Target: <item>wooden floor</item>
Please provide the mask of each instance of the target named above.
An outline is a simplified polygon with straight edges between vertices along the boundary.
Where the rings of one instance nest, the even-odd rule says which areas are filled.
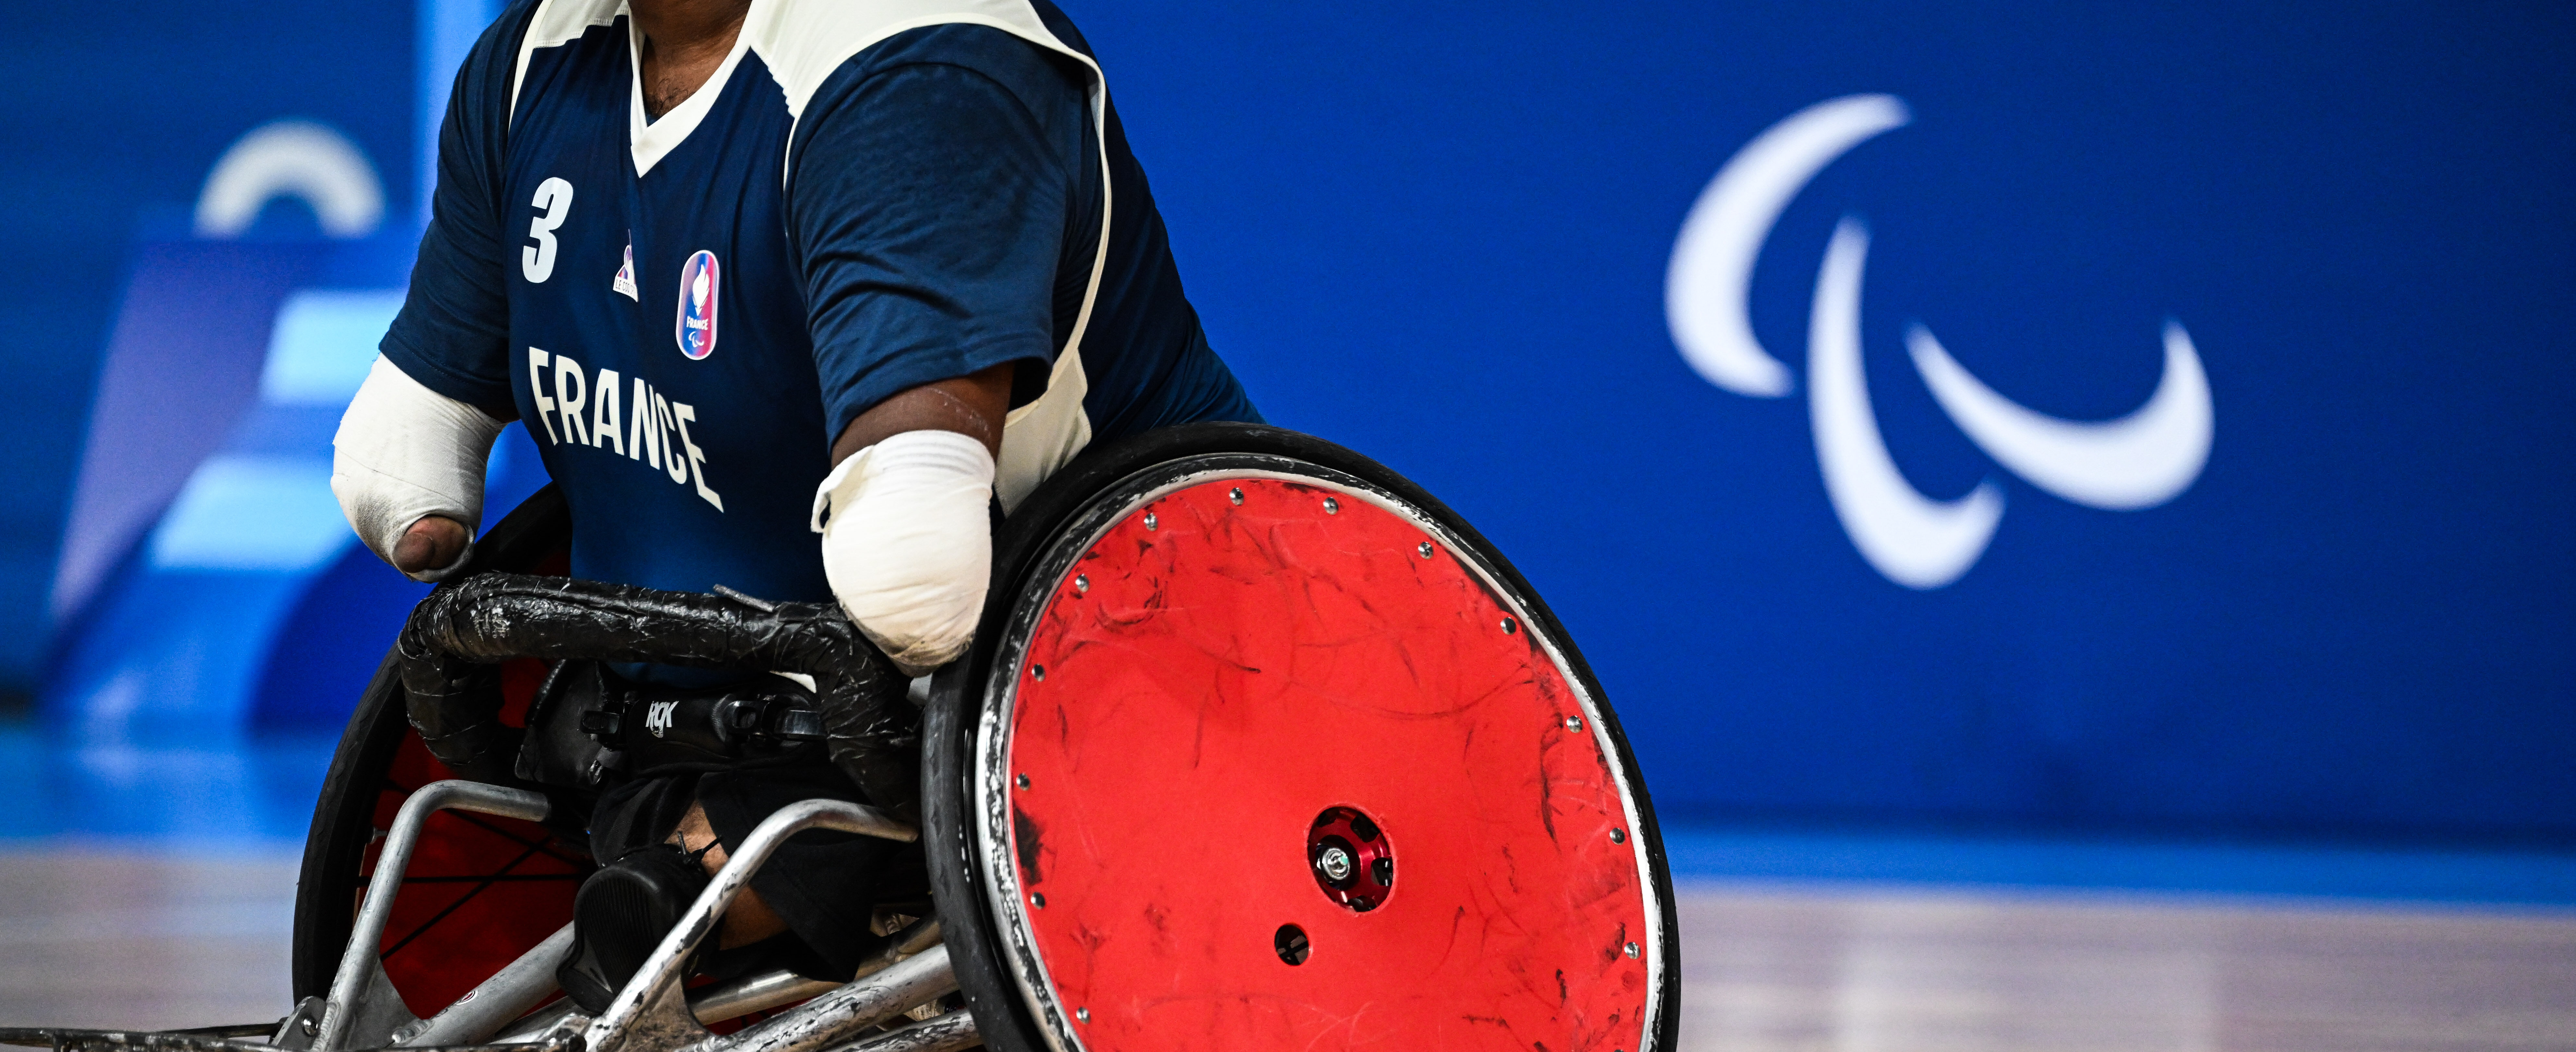
[[[279,1018],[289,1004],[288,946],[297,864],[293,856],[269,855],[232,859],[90,852],[0,853],[0,1025],[171,1028]]]
[[[1852,1052],[2090,1052],[2094,1050],[2291,1050],[2576,1049],[2576,914],[2325,903],[1920,891],[1855,891],[1731,886],[1691,888],[1679,904],[1684,945],[1683,1048],[1695,1050],[1848,1050]]]
[[[1684,949],[1683,1048],[1692,1052],[1802,1050],[1865,1052],[2089,1052],[2093,1050],[2293,1050],[2576,1049],[2576,913],[2354,904],[1922,890],[1838,890],[1828,885],[1731,885],[1687,887],[1680,908]],[[90,852],[0,852],[0,1024],[166,1027],[273,1018],[286,1009],[287,934],[295,867],[289,856],[218,859]]]

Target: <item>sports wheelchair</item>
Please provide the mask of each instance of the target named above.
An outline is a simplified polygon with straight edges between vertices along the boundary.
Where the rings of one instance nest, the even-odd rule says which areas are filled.
[[[1643,780],[1600,687],[1557,621],[1516,571],[1455,513],[1389,469],[1331,443],[1273,427],[1200,423],[1090,449],[1048,481],[999,527],[990,597],[972,651],[881,711],[905,753],[857,778],[876,807],[812,799],[777,812],[754,831],[603,1013],[587,1016],[558,994],[554,971],[570,951],[572,895],[594,863],[580,846],[576,798],[442,766],[406,714],[403,644],[388,656],[352,716],[318,802],[301,871],[293,939],[294,1012],[276,1023],[157,1033],[44,1029],[0,1031],[0,1041],[88,1052],[481,1052],[912,1052],[983,1047],[1010,1052],[1390,1048],[1664,1052],[1674,1045],[1679,974],[1671,882]],[[787,837],[809,828],[923,843],[931,897],[916,917],[882,911],[881,947],[843,984],[778,971],[692,985],[683,966],[751,875]],[[560,628],[460,607],[475,591],[451,581],[422,605],[447,604],[446,655],[497,671],[504,724],[530,725],[553,658],[697,660],[728,645],[731,661],[864,680],[890,671],[869,647],[820,658],[782,637],[714,645],[641,614],[625,618],[614,651],[572,653]],[[565,592],[570,513],[550,488],[518,507],[482,540],[464,581],[552,582]],[[770,606],[753,598],[652,593],[662,601]]]

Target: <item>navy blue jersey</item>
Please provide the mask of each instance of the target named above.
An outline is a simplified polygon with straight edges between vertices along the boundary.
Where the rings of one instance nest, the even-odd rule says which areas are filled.
[[[858,413],[909,387],[1010,363],[1016,377],[995,488],[1006,510],[1088,442],[1193,420],[1259,420],[1183,295],[1161,222],[1084,41],[1047,0],[781,0],[754,5],[733,52],[696,94],[655,120],[645,120],[630,27],[619,0],[545,0],[514,5],[481,39],[460,74],[440,136],[439,186],[408,299],[381,349],[424,386],[524,422],[573,510],[575,576],[699,592],[719,583],[774,599],[830,598],[808,516],[834,438]]]

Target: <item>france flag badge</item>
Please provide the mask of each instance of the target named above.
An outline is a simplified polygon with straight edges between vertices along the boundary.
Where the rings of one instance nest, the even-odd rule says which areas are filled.
[[[719,299],[719,265],[712,251],[700,250],[689,257],[682,269],[677,319],[675,334],[680,351],[690,360],[703,360],[710,355],[716,343]]]

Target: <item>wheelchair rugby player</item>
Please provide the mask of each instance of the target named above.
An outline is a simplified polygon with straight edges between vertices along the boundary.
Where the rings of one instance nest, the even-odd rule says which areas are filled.
[[[1081,36],[1044,0],[995,25],[958,19],[885,34],[869,10],[702,0],[566,3],[518,4],[484,35],[459,78],[442,131],[435,213],[406,302],[337,437],[334,488],[360,537],[416,580],[438,580],[467,558],[488,446],[506,419],[526,424],[572,513],[572,577],[704,594],[719,585],[764,602],[835,603],[898,670],[917,676],[961,654],[981,614],[991,561],[991,522],[1088,443],[1196,420],[1261,421],[1185,300],[1159,216]],[[702,770],[715,756],[626,772],[598,795],[588,837],[600,869],[580,890],[577,951],[560,978],[575,1000],[598,1012],[743,837],[779,806],[819,796],[884,806],[813,750],[789,748],[757,765]],[[723,972],[774,964],[844,979],[865,949],[876,903],[923,896],[887,840],[814,834],[790,843],[727,914],[712,961]],[[595,662],[573,675],[577,694],[628,697],[639,724],[753,676],[641,662]],[[470,767],[471,731],[458,727],[430,745]]]

